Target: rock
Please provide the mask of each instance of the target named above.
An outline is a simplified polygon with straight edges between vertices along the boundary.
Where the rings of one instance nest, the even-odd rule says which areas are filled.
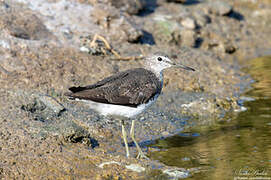
[[[98,141],[90,136],[89,132],[82,127],[78,125],[72,121],[68,120],[63,120],[59,123],[55,124],[49,124],[44,131],[46,133],[50,133],[50,134],[54,133],[64,139],[64,141],[71,143],[79,143],[84,144],[93,148],[94,148],[99,145]]]
[[[118,41],[119,41],[138,42],[141,36],[142,37],[143,35],[143,31],[137,27],[135,23],[123,16],[121,18],[113,20],[111,24],[111,26],[110,33],[113,40]]]
[[[117,9],[111,6],[100,4],[98,4],[94,6],[92,11],[91,14],[91,15],[94,19],[95,23],[96,23],[104,28],[108,29],[110,25],[111,20],[116,19],[117,19],[121,16],[120,15]]]
[[[223,16],[223,15],[227,15],[232,11],[233,7],[227,3],[222,1],[214,1],[216,2],[211,2],[208,4],[209,10],[211,13]]]
[[[28,120],[24,122],[27,124],[29,134],[36,138],[43,139],[52,135],[59,138],[63,141],[71,143],[79,143],[84,144],[93,148],[99,145],[98,141],[92,137],[86,128],[76,123],[75,120],[71,120],[72,115],[67,112],[63,106],[52,97],[45,95],[37,93],[25,91],[11,91],[10,94],[13,94],[13,98],[16,98],[19,107],[22,114],[28,117]]]
[[[54,113],[58,116],[60,116],[63,111],[65,111],[65,107],[61,104],[55,99],[52,97],[45,95],[39,95],[38,98],[40,101],[44,103],[44,105],[52,110],[53,110]]]
[[[183,30],[180,32],[181,38],[181,45],[184,46],[194,47],[196,42],[196,35],[195,31],[191,30]]]
[[[126,168],[136,172],[140,172],[138,173],[145,171],[145,168],[140,166],[141,165],[135,164],[132,164],[124,166],[126,167]]]
[[[196,25],[194,20],[193,19],[188,17],[183,19],[183,24],[181,24],[174,20],[170,17],[163,15],[165,16],[160,15],[162,16],[155,16],[154,19],[156,22],[154,23],[152,32],[155,40],[158,43],[173,43],[179,46],[186,46],[193,47],[195,46],[196,38],[196,32],[189,28],[194,28],[195,30]],[[182,25],[184,24],[187,28],[186,28]]]
[[[171,35],[175,32],[177,32],[181,31],[182,27],[177,23],[175,21],[165,20],[164,21],[161,17],[161,20],[157,20],[154,25],[153,31],[154,39],[160,43],[168,43],[172,41],[174,37],[174,36]]]
[[[34,120],[43,122],[47,122],[51,121],[56,118],[60,116],[65,110],[64,106],[62,105],[53,98],[49,96],[45,95],[37,94],[33,94],[31,97],[30,101],[22,105],[21,108],[22,110],[30,112]]]
[[[163,170],[163,173],[166,174],[172,178],[172,179],[177,180],[181,178],[182,179],[187,178],[191,176],[189,172],[190,171],[187,171],[183,169],[179,168],[174,168],[176,169],[169,169]]]
[[[119,11],[129,13],[127,14],[133,15],[138,14],[138,12],[144,8],[146,4],[147,3],[143,0],[105,0],[101,1],[93,0],[88,0],[87,2],[91,4],[93,6],[99,5],[104,6],[111,6],[117,8]]]
[[[230,34],[232,28],[231,27],[229,24],[224,24],[220,27],[216,26],[211,26],[213,25],[209,24],[204,28],[203,28],[201,32],[201,36],[204,37],[204,42],[203,42],[201,47],[202,47],[205,49],[211,50],[223,56],[224,56],[227,54],[231,54],[235,53],[238,49],[238,46],[234,38],[236,38],[231,32]]]
[[[138,14],[138,12],[144,8],[144,3],[145,5],[144,1],[140,0],[109,0],[112,5],[113,6],[117,8],[122,11],[127,12],[127,13],[132,15],[137,14]]]
[[[43,23],[35,14],[28,10],[14,8],[12,11],[7,10],[0,18],[0,25],[2,20],[4,26],[9,32],[10,35],[15,37],[18,38],[30,40],[34,40],[49,39],[52,35]]]
[[[209,16],[205,14],[201,11],[196,11],[193,15],[195,19],[197,25],[200,25],[198,26],[203,27],[207,24],[211,22],[211,20]]]
[[[92,10],[92,15],[98,25],[102,26],[108,33],[111,39],[118,42],[123,41],[134,42],[138,41],[143,34],[142,30],[138,29],[137,27],[131,19],[133,18],[128,15],[124,16],[114,7],[105,5],[98,4],[100,5],[95,6],[93,12]]]
[[[181,26],[182,24],[185,28],[190,29],[195,29],[196,28],[196,24],[195,20],[189,17],[187,17],[181,21]]]

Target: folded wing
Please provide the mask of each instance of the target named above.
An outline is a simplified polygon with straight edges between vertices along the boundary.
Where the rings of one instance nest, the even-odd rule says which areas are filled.
[[[129,70],[122,72],[104,79],[92,85],[87,86],[83,87],[72,87],[68,89],[72,91],[72,93],[65,94],[72,98],[76,98],[80,99],[89,100],[102,103],[114,104],[135,107],[143,103],[145,103],[152,99],[156,93],[160,93],[161,89],[161,83],[154,73],[145,69],[141,68],[136,68],[138,69]]]

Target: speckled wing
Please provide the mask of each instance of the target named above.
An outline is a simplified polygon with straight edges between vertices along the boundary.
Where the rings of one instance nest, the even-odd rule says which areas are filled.
[[[147,102],[154,97],[155,93],[160,93],[162,87],[161,83],[154,73],[145,69],[141,68],[136,69],[128,70],[109,77],[102,80],[92,85],[84,87],[72,87],[68,89],[72,91],[72,93],[65,94],[72,98],[76,98],[85,100],[89,100],[102,103],[114,104],[135,107],[139,105]]]

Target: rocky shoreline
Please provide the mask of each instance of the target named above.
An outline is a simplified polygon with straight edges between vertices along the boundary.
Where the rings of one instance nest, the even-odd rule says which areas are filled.
[[[152,179],[172,177],[184,178],[202,170],[198,168],[187,169],[168,167],[158,162],[149,160],[126,159],[120,136],[121,133],[119,123],[112,118],[100,116],[82,103],[72,103],[63,95],[70,86],[90,84],[119,71],[141,66],[140,57],[161,51],[177,62],[194,67],[197,71],[193,73],[172,69],[166,71],[164,92],[156,104],[137,118],[136,129],[141,129],[140,133],[136,130],[136,136],[146,153],[154,150],[146,147],[156,139],[170,136],[190,127],[191,122],[199,125],[216,121],[228,112],[241,110],[238,100],[239,95],[250,86],[251,78],[239,69],[246,64],[247,59],[270,53],[270,26],[271,4],[266,0],[258,2],[250,1],[172,1],[160,0],[142,1],[130,0],[126,1],[58,0],[48,0],[30,1],[26,0],[10,1],[0,1],[0,104],[0,179],[16,178],[53,179],[57,178],[70,179]],[[93,43],[95,33],[107,41],[99,39]],[[133,155],[135,155],[135,148],[131,146]]]

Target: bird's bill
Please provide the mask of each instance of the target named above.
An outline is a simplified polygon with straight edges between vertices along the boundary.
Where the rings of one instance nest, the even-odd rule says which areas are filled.
[[[180,68],[191,71],[195,71],[196,70],[192,68],[181,64],[171,63],[169,63],[175,67]]]
[[[176,64],[178,65],[174,65],[179,68],[180,68],[191,71],[195,71],[196,70],[192,68],[184,65],[182,65]]]

